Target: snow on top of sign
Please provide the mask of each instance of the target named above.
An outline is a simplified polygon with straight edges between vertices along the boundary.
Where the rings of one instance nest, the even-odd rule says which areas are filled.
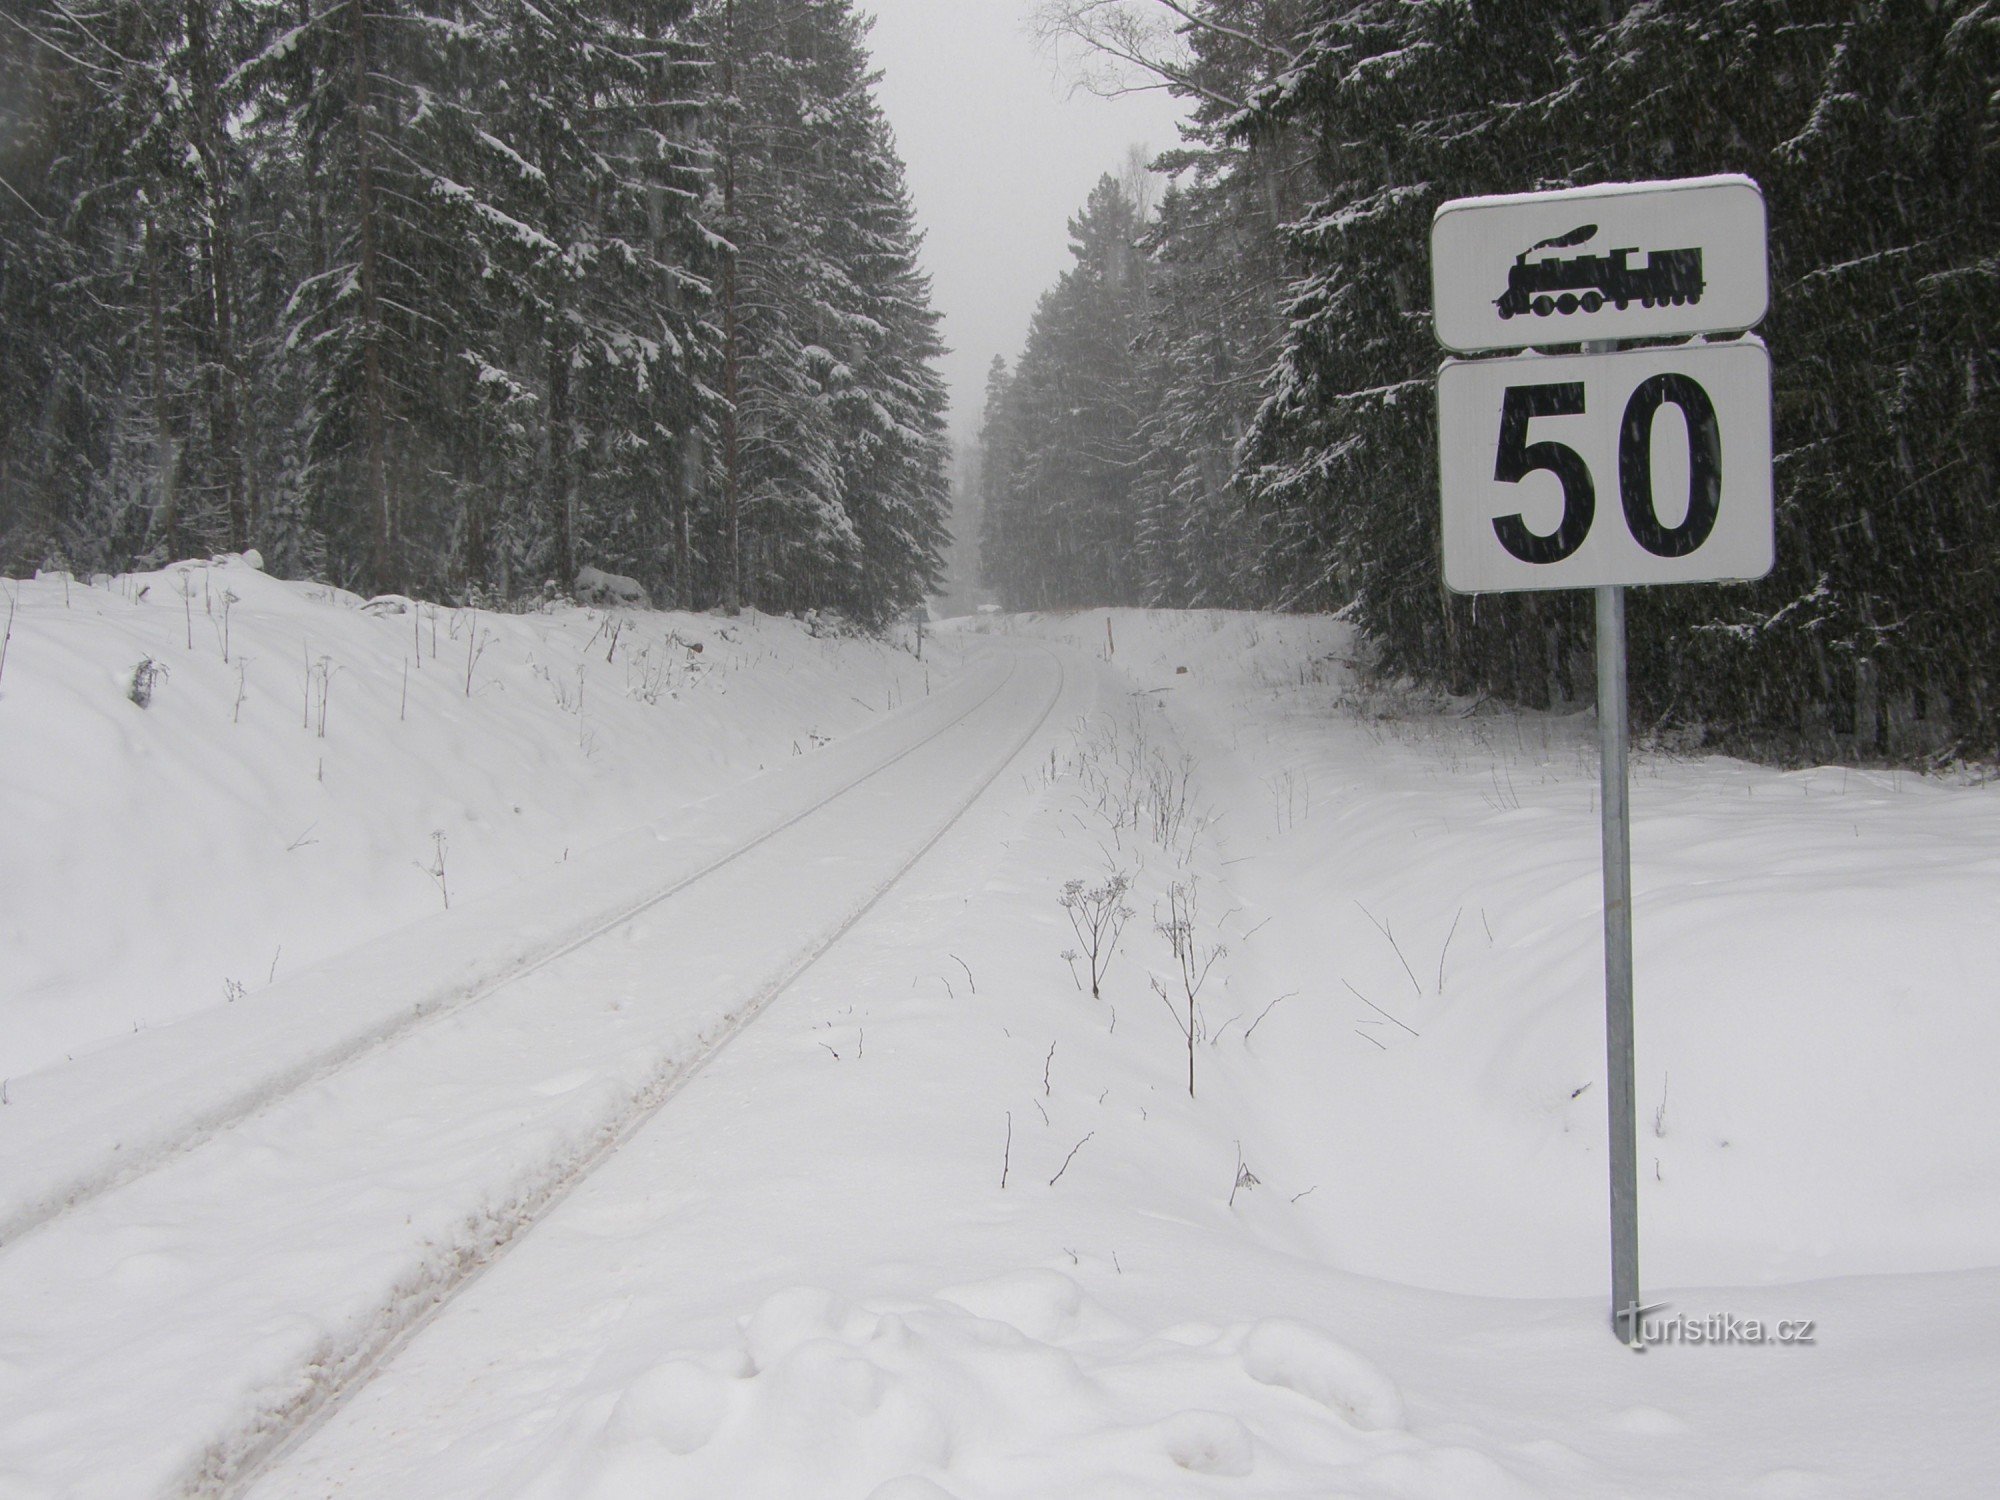
[[[1718,174],[1710,176],[1667,180],[1602,183],[1558,190],[1463,197],[1447,201],[1436,210],[1434,219],[1450,212],[1471,208],[1503,207],[1551,200],[1578,201],[1667,191],[1705,189],[1730,186],[1743,186],[1761,195],[1761,188],[1755,180],[1742,174]]]

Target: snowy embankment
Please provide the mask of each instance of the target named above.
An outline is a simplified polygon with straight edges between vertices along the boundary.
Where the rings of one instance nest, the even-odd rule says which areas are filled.
[[[262,990],[362,941],[562,864],[589,847],[852,730],[926,690],[927,666],[883,642],[814,638],[795,621],[570,608],[512,616],[392,598],[368,601],[326,586],[279,581],[228,557],[88,584],[54,575],[1,583],[13,629],[0,679],[0,786],[5,792],[7,855],[0,868],[0,1077],[16,1077]]]
[[[1594,718],[1447,703],[1356,679],[1348,636],[1330,623],[1241,616],[1118,616],[1115,661],[1178,728],[1214,809],[1241,931],[1222,979],[1235,994],[1212,1005],[1218,1051],[1236,1044],[1221,1024],[1264,994],[1292,993],[1252,1040],[1276,1048],[1256,1086],[1264,1160],[1314,1190],[1308,1217],[1319,1250],[1342,1267],[1437,1288],[1512,1296],[1591,1293],[1605,1259],[1601,864]],[[2000,1130],[1993,1126],[1985,1077],[2000,1049],[1993,922],[2000,913],[2000,784],[1835,767],[1779,772],[1730,759],[1640,750],[1632,771],[1637,1049],[1643,1230],[1648,1285],[1768,1283],[1872,1272],[1954,1270],[2000,1262]],[[1103,613],[1019,627],[1104,650]]]
[[[1646,1290],[1685,1317],[1812,1321],[1811,1346],[1620,1350],[1606,1326],[1595,773],[1587,717],[1474,711],[1363,687],[1344,630],[1318,620],[1093,614],[994,626],[1055,643],[1096,701],[1037,741],[869,919],[254,1492],[260,1497],[863,1497],[877,1500],[1214,1495],[1476,1500],[1523,1497],[1980,1495],[1999,1453],[1984,1399],[2000,1376],[2000,1182],[1993,1131],[1971,1104],[1993,1041],[1988,928],[2000,883],[2000,801],[1991,787],[1644,754],[1635,788],[1642,1073]],[[1097,969],[1062,905],[1118,874],[1131,912]],[[1190,975],[1199,986],[1193,1048],[1181,1024]],[[1172,938],[1192,887],[1183,970]]]
[[[7,585],[13,625],[0,686],[0,785],[8,788],[10,856],[0,867],[0,1092],[11,1149],[0,1171],[0,1239],[192,1145],[289,1088],[566,952],[669,882],[653,821],[775,767],[790,766],[928,691],[939,654],[927,664],[886,643],[813,637],[795,621],[570,608],[502,616],[272,580],[236,557],[86,584],[53,576]],[[704,835],[679,826],[673,853],[690,870],[746,830],[734,809]]]

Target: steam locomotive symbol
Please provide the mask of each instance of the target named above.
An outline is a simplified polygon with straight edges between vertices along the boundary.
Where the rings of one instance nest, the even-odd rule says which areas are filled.
[[[1582,245],[1597,234],[1597,225],[1586,224],[1558,237],[1544,240],[1518,255],[1509,273],[1507,291],[1495,301],[1501,319],[1532,311],[1537,317],[1578,312],[1595,313],[1607,302],[1622,310],[1635,301],[1646,307],[1698,303],[1704,290],[1700,248],[1649,252],[1644,266],[1632,267],[1629,258],[1639,253],[1636,247],[1616,248],[1607,255],[1585,254],[1569,258],[1556,255],[1530,264],[1528,256],[1542,249],[1564,249]]]

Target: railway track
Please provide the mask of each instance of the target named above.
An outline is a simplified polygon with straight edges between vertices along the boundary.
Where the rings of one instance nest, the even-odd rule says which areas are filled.
[[[754,826],[495,977],[293,1067],[286,1088],[253,1093],[124,1177],[92,1184],[0,1251],[1,1349],[29,1352],[0,1376],[0,1474],[30,1493],[238,1495],[273,1459],[363,1385],[380,1362],[663,1109],[678,1090],[874,907],[960,818],[1048,722],[1066,688],[1055,657],[1017,649],[957,701],[801,792],[795,787]],[[215,1350],[241,1351],[217,1384]]]

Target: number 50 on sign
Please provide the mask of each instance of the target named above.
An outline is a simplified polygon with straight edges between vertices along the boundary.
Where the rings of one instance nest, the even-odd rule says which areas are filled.
[[[1745,340],[1609,353],[1446,363],[1440,372],[1439,398],[1444,570],[1448,587],[1465,593],[1752,579],[1768,574],[1774,559],[1769,358],[1761,341]]]

